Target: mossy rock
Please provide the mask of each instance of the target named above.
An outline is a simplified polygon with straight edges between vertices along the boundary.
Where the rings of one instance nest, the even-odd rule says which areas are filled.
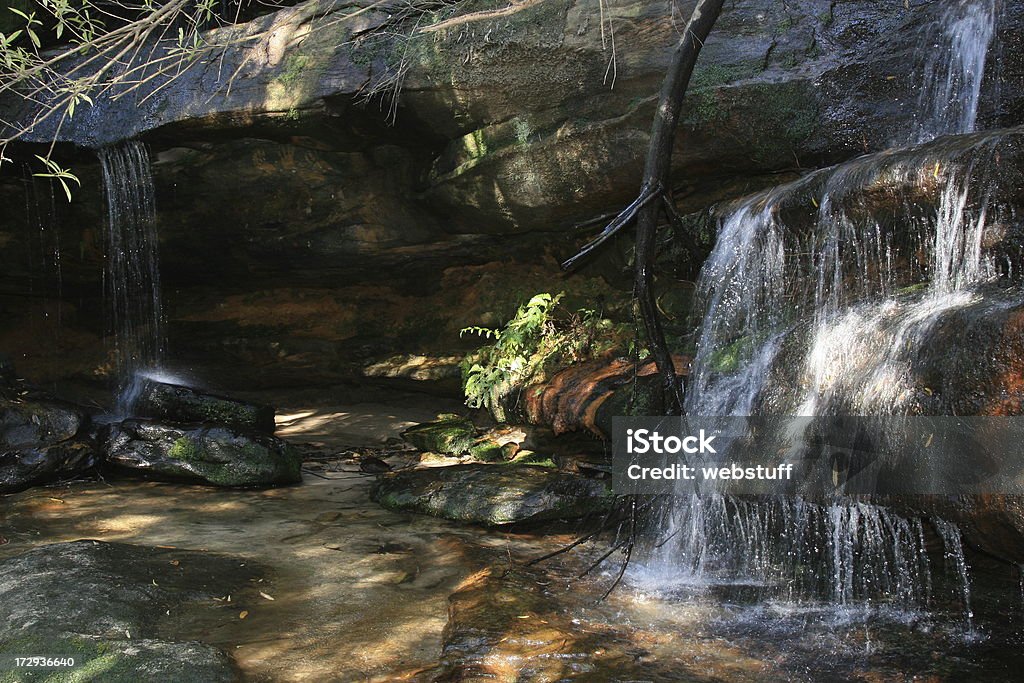
[[[504,462],[509,460],[514,456],[518,449],[517,445],[513,443],[507,443],[503,444],[485,437],[469,447],[469,455],[475,459],[484,462]]]
[[[188,387],[146,380],[142,385],[133,411],[139,416],[155,418],[180,423],[204,423],[225,426],[241,430],[249,430],[271,435],[275,430],[275,411],[273,407],[249,403],[226,397],[205,393]]]
[[[194,481],[228,487],[272,486],[301,482],[301,455],[285,441],[268,435],[241,432],[222,427],[183,427],[142,420],[129,420],[113,426],[105,446],[107,464],[124,471],[131,471],[152,478],[179,481]]]
[[[580,518],[608,510],[614,499],[606,481],[578,476],[529,465],[506,465],[469,464],[408,470],[382,475],[371,493],[373,499],[388,509],[432,515],[452,520],[492,527],[520,523],[527,523]]]
[[[20,683],[24,681],[130,683],[138,681],[194,681],[198,683],[227,683],[238,679],[231,659],[220,650],[187,637],[177,640],[167,635],[168,612],[177,615],[195,609],[207,610],[214,596],[251,590],[250,583],[261,571],[252,563],[210,553],[91,541],[45,545],[0,562],[0,652],[0,683]],[[13,658],[28,656],[75,658],[73,667],[30,670],[14,668]]]
[[[472,421],[467,418],[452,414],[440,415],[438,420],[411,427],[402,432],[402,437],[410,444],[421,451],[437,453],[452,456],[460,456],[468,454],[476,444],[477,436],[477,430]]]
[[[195,642],[173,642],[153,639],[107,640],[75,633],[60,633],[49,635],[34,635],[0,639],[0,683],[20,683],[34,681],[49,683],[135,683],[141,681],[188,681],[192,683],[232,683],[238,679],[230,658],[214,647]],[[73,659],[75,665],[64,668],[42,669],[15,669],[14,659],[33,653],[43,653],[63,659]]]
[[[46,398],[13,399],[0,396],[0,493],[15,492],[46,481],[75,477],[96,466],[99,456],[91,440],[86,434],[90,418],[74,407]]]

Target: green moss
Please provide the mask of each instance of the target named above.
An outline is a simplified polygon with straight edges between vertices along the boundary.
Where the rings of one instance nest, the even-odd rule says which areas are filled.
[[[712,124],[724,122],[727,117],[727,111],[719,104],[719,91],[714,88],[706,88],[693,91],[687,98],[693,114],[691,122],[695,123]]]
[[[459,456],[470,452],[476,441],[476,429],[472,422],[466,418],[454,415],[443,417],[437,421],[414,426],[404,431],[402,435],[406,441],[421,451],[439,453],[445,455]]]
[[[276,78],[282,85],[289,86],[293,85],[298,81],[305,71],[309,63],[310,59],[308,55],[295,55],[294,54],[286,56],[283,72]]]
[[[202,450],[193,440],[186,436],[176,439],[167,453],[172,458],[186,462],[196,462],[204,460]]]
[[[926,281],[921,283],[918,283],[901,288],[896,291],[896,295],[901,296],[906,296],[919,294],[927,290],[930,285]]]
[[[809,84],[802,82],[787,82],[774,84],[757,84],[743,90],[742,95],[748,102],[746,107],[758,112],[758,118],[753,122],[754,140],[754,156],[760,162],[770,164],[781,158],[790,159],[794,148],[800,145],[816,131],[819,121],[819,115],[815,94]]]
[[[530,451],[524,451],[522,455],[513,460],[508,464],[523,465],[529,465],[557,470],[557,466],[550,456]]]
[[[22,683],[26,681],[44,681],[48,683],[66,683],[112,681],[130,681],[134,672],[129,668],[130,664],[124,656],[111,651],[109,643],[101,640],[70,634],[61,634],[50,636],[27,634],[0,641],[0,665],[9,665],[11,657],[37,654],[55,657],[73,657],[76,666],[62,669],[19,670],[0,673],[0,683]]]
[[[469,446],[469,454],[474,458],[483,462],[502,462],[508,460],[509,450],[505,446],[489,440],[486,440]]]
[[[711,88],[732,83],[741,80],[755,77],[763,72],[763,63],[757,59],[730,64],[712,64],[696,69],[693,74],[690,88],[695,89]]]
[[[728,374],[736,371],[739,367],[741,359],[744,353],[750,346],[749,338],[744,337],[735,341],[724,347],[713,352],[709,360],[709,366],[712,371],[716,373],[723,373]]]

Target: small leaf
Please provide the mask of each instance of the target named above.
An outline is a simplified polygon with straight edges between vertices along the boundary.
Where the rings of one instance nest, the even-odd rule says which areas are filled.
[[[248,610],[244,610],[239,613],[239,619],[243,619],[244,620],[249,614]]]

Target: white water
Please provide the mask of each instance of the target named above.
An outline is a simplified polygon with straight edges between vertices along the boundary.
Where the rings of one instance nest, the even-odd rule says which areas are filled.
[[[911,373],[914,354],[938,320],[951,312],[979,302],[978,285],[997,278],[995,265],[982,247],[989,212],[983,188],[991,147],[985,142],[944,156],[931,152],[899,164],[886,155],[862,159],[750,198],[720,216],[718,241],[698,280],[698,309],[704,312],[685,405],[688,415],[898,415],[907,413],[917,390]],[[721,495],[681,496],[668,518],[664,542],[654,553],[639,579],[707,585],[724,581],[757,584],[771,597],[825,599],[837,604],[876,599],[907,605],[926,605],[931,598],[932,576],[922,523],[865,503],[844,501],[812,503],[794,498],[747,504]],[[928,29],[929,57],[923,71],[919,123],[908,142],[924,142],[941,135],[973,132],[989,46],[995,33],[996,7],[992,1],[953,1],[938,23]],[[866,212],[859,194],[872,186],[923,188],[937,196],[936,210],[922,213],[918,202],[892,195],[896,218],[883,221]],[[958,535],[941,525],[938,529],[961,585],[963,609],[970,618],[969,574]],[[785,214],[810,195],[818,209],[810,228],[787,224]],[[914,293],[900,290],[923,281]]]
[[[141,372],[157,370],[163,356],[165,344],[158,257],[158,241],[155,222],[154,192],[148,153],[144,145],[134,140],[99,150],[108,216],[107,222],[104,285],[112,342],[113,368],[117,386],[117,412],[122,415],[130,412]]]
[[[918,109],[922,114],[918,121],[917,128],[906,142],[926,142],[942,135],[967,133],[975,130],[984,74],[989,51],[995,32],[999,0],[955,0],[946,11],[941,22],[931,28],[925,44],[926,63],[924,84],[918,102]]]

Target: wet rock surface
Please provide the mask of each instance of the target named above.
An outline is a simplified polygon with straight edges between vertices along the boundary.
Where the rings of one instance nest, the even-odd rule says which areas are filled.
[[[0,658],[37,655],[75,657],[76,664],[67,675],[120,683],[147,680],[186,680],[207,683],[236,681],[238,677],[229,657],[218,649],[195,641],[180,641],[163,637],[189,611],[210,611],[215,599],[233,593],[241,599],[260,572],[253,563],[208,553],[86,540],[42,546],[0,562],[0,618],[5,626],[0,636]],[[17,679],[0,676],[0,680],[42,680],[54,673],[48,670]],[[221,611],[221,620],[238,618],[236,611]]]
[[[29,396],[7,398],[0,394],[0,493],[20,490],[32,485],[56,479],[74,477],[94,467],[99,461],[99,455],[88,433],[89,419],[82,411],[69,405],[43,397]]]
[[[427,514],[451,520],[491,526],[582,518],[609,510],[613,500],[607,481],[553,471],[547,468],[528,465],[479,465],[469,464],[408,470],[382,475],[372,492],[372,498],[388,509]]]
[[[104,448],[107,465],[143,476],[200,482],[229,487],[268,486],[298,483],[301,479],[301,455],[288,443],[275,437],[236,431],[225,427],[207,426],[181,426],[141,420],[129,420],[111,426]]]
[[[146,380],[141,387],[134,411],[138,416],[155,418],[181,423],[210,423],[242,431],[252,431],[264,434],[273,434],[275,430],[275,411],[273,407],[244,402],[236,399],[206,393],[189,387]]]

